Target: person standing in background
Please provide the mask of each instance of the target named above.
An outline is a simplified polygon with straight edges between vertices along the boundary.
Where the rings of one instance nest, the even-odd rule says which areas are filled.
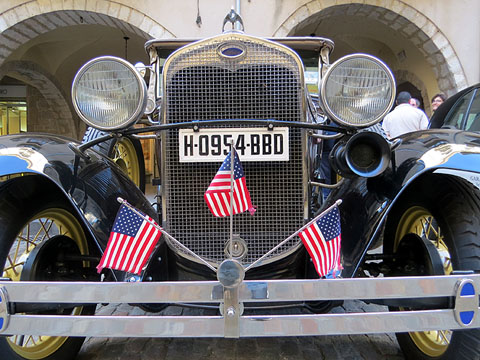
[[[438,93],[432,97],[431,103],[432,113],[433,114],[436,110],[446,99],[446,95],[442,93]]]
[[[406,133],[426,129],[428,126],[428,119],[424,112],[410,105],[410,101],[411,97],[410,93],[406,91],[403,91],[398,94],[396,102],[397,105],[394,110],[385,116],[382,127],[389,139],[394,138]]]
[[[412,97],[410,100],[409,104],[416,108],[419,108],[421,104],[420,102],[421,101],[417,99]]]

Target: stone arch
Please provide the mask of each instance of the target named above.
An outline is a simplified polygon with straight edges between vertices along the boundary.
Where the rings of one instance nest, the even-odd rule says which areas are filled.
[[[59,133],[73,137],[77,137],[79,129],[77,124],[72,117],[73,112],[70,106],[66,96],[61,89],[61,87],[53,76],[43,69],[37,64],[27,61],[9,61],[0,67],[0,78],[6,75],[15,78],[36,89],[43,99],[42,111],[46,112],[54,118],[54,124],[36,124],[37,131]]]
[[[383,2],[381,7],[376,0],[349,1],[340,0],[311,0],[302,5],[287,18],[274,32],[274,36],[285,36],[291,34],[299,24],[308,21],[311,17],[321,15],[327,16],[329,12],[342,11],[348,12],[348,15],[363,16],[377,20],[397,31],[415,44],[432,68],[437,78],[439,90],[447,94],[451,94],[467,86],[466,77],[460,61],[449,41],[438,27],[429,19],[416,9],[399,0],[393,0],[389,2]]]
[[[146,39],[153,38],[174,37],[174,35],[164,27],[148,16],[131,7],[110,0],[88,1],[49,1],[33,0],[14,7],[0,14],[0,66],[9,55],[26,42],[46,32],[63,27],[86,24],[95,24],[118,28],[124,31],[136,34]]]
[[[124,33],[134,34],[146,40],[152,38],[175,37],[171,32],[148,16],[131,7],[119,3],[115,1],[105,0],[66,1],[58,0],[45,1],[41,0],[32,0],[6,10],[0,14],[0,80],[5,74],[16,78],[26,83],[39,101],[38,106],[44,118],[55,119],[54,124],[47,122],[36,124],[34,131],[44,131],[62,134],[78,138],[82,135],[83,126],[73,110],[69,96],[65,95],[62,87],[53,75],[38,65],[27,61],[10,60],[9,56],[26,43],[41,35],[57,29],[80,25],[101,25],[118,29]]]

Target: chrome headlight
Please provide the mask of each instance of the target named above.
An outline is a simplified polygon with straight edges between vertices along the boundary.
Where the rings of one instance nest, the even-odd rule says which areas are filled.
[[[73,104],[77,113],[84,122],[91,126],[101,130],[114,130],[128,127],[138,121],[144,112],[147,99],[145,82],[135,67],[128,62],[120,58],[109,56],[104,56],[89,61],[78,71],[73,82],[72,89]]]
[[[322,82],[321,97],[325,110],[332,119],[340,125],[359,128],[371,126],[382,119],[392,107],[395,97],[395,80],[389,68],[380,60],[372,56],[364,54],[353,54],[341,58],[331,65]]]

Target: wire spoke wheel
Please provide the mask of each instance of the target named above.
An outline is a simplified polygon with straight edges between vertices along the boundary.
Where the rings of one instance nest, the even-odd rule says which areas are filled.
[[[129,138],[124,137],[115,143],[112,153],[112,159],[128,176],[139,188],[141,186],[140,165],[138,157],[134,145]]]
[[[384,236],[384,252],[393,255],[398,265],[394,271],[397,276],[408,276],[451,275],[455,270],[480,272],[480,191],[470,183],[454,176],[432,175],[411,186],[409,190],[397,203],[388,215]],[[461,360],[480,359],[480,330],[475,328],[457,330],[443,330],[402,333],[395,334],[406,359],[431,360],[457,359]],[[391,311],[410,310],[407,308],[389,307]]]
[[[415,234],[422,238],[431,242],[435,247],[442,261],[445,276],[453,272],[451,257],[448,247],[445,243],[441,229],[434,217],[427,209],[419,206],[413,206],[405,211],[399,222],[395,239],[395,250],[396,250],[402,238],[408,234]],[[408,333],[412,340],[416,345],[426,356],[437,357],[441,355],[447,350],[451,340],[452,334],[451,330],[435,330],[437,331],[415,332]]]
[[[27,260],[32,254],[34,249],[41,244],[56,236],[61,235],[65,236],[73,240],[78,248],[80,254],[88,254],[87,242],[82,227],[74,216],[67,210],[60,208],[50,208],[41,211],[28,220],[11,244],[3,270],[3,277],[9,278],[13,281],[28,280],[38,280],[38,278],[25,279],[21,279]],[[69,337],[40,336],[26,334],[22,335],[9,336],[6,340],[9,346],[20,358],[29,359],[43,359],[49,357],[62,347],[67,341]],[[61,312],[62,315],[78,315],[82,313],[82,307],[78,307],[73,309],[66,309]],[[37,275],[33,272],[34,276],[42,277],[46,274]]]

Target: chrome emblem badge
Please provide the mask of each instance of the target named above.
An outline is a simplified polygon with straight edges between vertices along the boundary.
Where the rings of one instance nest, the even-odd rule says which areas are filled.
[[[222,57],[229,59],[237,59],[242,57],[246,54],[246,50],[244,46],[242,44],[236,43],[225,43],[227,44],[222,44],[218,49],[218,54]]]
[[[472,324],[477,314],[478,310],[478,294],[475,288],[473,281],[470,279],[464,279],[458,281],[456,288],[456,292],[454,312],[455,317],[457,321],[462,327],[466,327]]]

